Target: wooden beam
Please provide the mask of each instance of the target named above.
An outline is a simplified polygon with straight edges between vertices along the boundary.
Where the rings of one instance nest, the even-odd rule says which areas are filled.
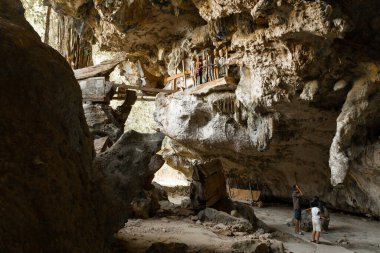
[[[124,100],[127,98],[125,97],[113,97],[112,100]]]
[[[149,92],[164,93],[174,93],[174,91],[165,89],[160,89],[148,87],[144,87],[128,85],[122,85],[128,89],[137,90],[145,91]]]
[[[179,73],[175,75],[165,78],[164,82],[166,83],[173,80],[177,79],[186,75],[190,75],[191,73],[190,69],[189,71],[188,69],[187,71]]]
[[[138,96],[136,100],[139,101],[155,101],[155,97],[148,97],[144,95],[145,96]],[[127,98],[125,97],[116,97],[112,98],[112,100],[124,100]]]
[[[151,102],[157,100],[154,98],[147,98],[143,97],[145,98],[137,98],[137,101],[142,101]]]
[[[87,102],[87,101],[96,102],[104,102],[106,103],[108,101],[106,97],[84,97],[83,96],[82,101]]]
[[[156,93],[155,95],[140,93],[136,93],[136,96],[150,97],[156,97]]]
[[[211,92],[223,90],[235,90],[237,86],[236,83],[235,79],[232,77],[224,77],[196,86],[195,86],[189,89],[190,90],[190,94],[197,95],[203,95],[207,94]]]
[[[126,54],[122,54],[110,60],[104,61],[100,64],[84,68],[74,70],[74,73],[77,80],[85,79],[99,75],[103,75],[103,76],[111,72],[116,65],[125,60],[126,60],[127,56]]]

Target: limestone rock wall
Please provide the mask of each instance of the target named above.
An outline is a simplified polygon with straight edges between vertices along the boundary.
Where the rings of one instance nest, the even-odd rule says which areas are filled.
[[[232,50],[239,56],[235,60],[240,70],[240,80],[236,92],[227,94],[221,93],[197,97],[184,92],[165,97],[158,97],[155,117],[162,131],[173,139],[174,152],[167,151],[167,162],[178,169],[179,156],[205,160],[217,157],[223,160],[226,174],[241,177],[248,181],[259,181],[266,195],[288,200],[292,184],[297,182],[303,187],[307,197],[318,195],[327,200],[331,206],[349,211],[379,215],[378,182],[379,176],[376,148],[379,136],[378,128],[380,121],[379,94],[379,55],[370,53],[371,47],[365,52],[358,52],[358,46],[365,40],[356,34],[356,30],[364,24],[352,12],[345,12],[350,3],[333,4],[323,1],[231,1],[227,4],[223,1],[194,1],[202,17],[209,22],[209,34],[219,34],[224,29],[223,38],[213,37],[214,44],[221,40],[230,41]],[[229,108],[228,96],[234,101],[230,111],[222,111],[215,106],[215,101],[224,101],[223,108]],[[377,22],[374,15],[366,18],[369,23]],[[187,162],[182,161],[183,172],[187,170]],[[243,24],[245,29],[240,28],[238,24]],[[363,183],[370,181],[370,186]]]
[[[236,175],[247,180],[259,180],[266,196],[288,200],[292,185],[297,182],[303,187],[308,197],[319,195],[333,207],[350,211],[380,215],[378,149],[380,117],[379,101],[380,21],[378,17],[380,2],[373,0],[356,1],[250,0],[136,1],[87,1],[85,14],[58,0],[49,1],[63,4],[63,9],[70,8],[67,13],[87,22],[91,27],[98,41],[106,48],[127,51],[159,79],[181,68],[181,55],[191,56],[200,50],[227,46],[231,57],[229,61],[231,75],[240,81],[235,92],[221,92],[198,97],[182,92],[167,96],[160,95],[157,99],[155,116],[161,131],[172,139],[164,155],[167,163],[187,174],[191,174],[189,164],[191,159],[222,159],[227,175]]]

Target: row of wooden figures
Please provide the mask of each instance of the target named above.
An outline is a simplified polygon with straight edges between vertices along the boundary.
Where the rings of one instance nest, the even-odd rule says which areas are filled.
[[[226,63],[228,56],[228,52],[226,48],[221,50],[214,49],[213,53],[207,50],[204,50],[201,57],[198,53],[192,60],[191,71],[195,85],[198,85],[215,80],[222,77],[227,76],[228,72],[228,65]]]

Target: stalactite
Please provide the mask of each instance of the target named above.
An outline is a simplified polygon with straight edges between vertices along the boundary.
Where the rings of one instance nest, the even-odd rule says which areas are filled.
[[[227,96],[221,99],[216,100],[213,104],[216,110],[217,111],[221,113],[226,114],[233,116],[233,115],[238,113],[239,115],[239,111],[242,106],[241,106],[239,101],[237,100],[236,99],[235,95],[229,95],[231,96]]]
[[[50,23],[51,17],[51,12],[52,10],[51,5],[48,5],[47,10],[45,25],[45,29],[44,42],[45,44],[49,44],[50,25],[51,21]]]
[[[85,36],[80,36],[76,29],[74,19],[70,17],[59,15],[58,22],[58,48],[59,52],[63,55],[70,64],[73,69],[83,68],[89,66],[93,64],[92,57],[92,47]]]

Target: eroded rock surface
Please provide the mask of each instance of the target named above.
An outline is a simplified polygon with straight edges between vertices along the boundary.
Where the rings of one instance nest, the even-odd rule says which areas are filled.
[[[247,181],[257,179],[260,183],[265,196],[289,200],[292,185],[297,182],[303,187],[307,197],[318,195],[333,207],[355,212],[380,215],[380,203],[378,196],[380,182],[379,167],[379,71],[380,55],[378,51],[380,43],[379,21],[380,2],[374,0],[354,1],[307,1],[303,0],[257,1],[234,0],[180,1],[89,1],[85,3],[73,0],[65,3],[59,0],[51,0],[52,3],[59,3],[65,12],[87,22],[92,28],[99,43],[108,48],[127,51],[140,60],[144,73],[149,73],[158,78],[181,71],[181,56],[188,55],[187,65],[194,52],[209,48],[229,46],[230,75],[239,80],[236,91],[216,92],[202,96],[194,96],[185,92],[167,96],[160,95],[157,100],[156,120],[162,132],[172,138],[172,152],[168,148],[164,155],[166,162],[173,167],[191,175],[190,160],[195,159],[208,160],[218,158],[222,159],[226,175],[239,175]],[[156,87],[161,82],[154,82]]]
[[[94,167],[102,171],[107,179],[105,189],[112,202],[119,208],[109,211],[117,217],[121,217],[119,220],[120,227],[127,217],[129,206],[132,200],[143,187],[146,178],[150,176],[153,178],[154,173],[159,170],[164,163],[163,158],[155,153],[159,150],[164,137],[161,133],[153,134],[141,134],[134,131],[130,131],[123,134],[119,140],[107,151],[98,155],[94,161]]]
[[[349,38],[361,43],[367,39],[359,36],[355,29],[362,26],[362,21],[350,11],[345,12],[351,3],[337,3],[333,5],[323,1],[278,1],[274,3],[267,1],[250,2],[244,1],[231,1],[226,5],[221,1],[196,2],[202,17],[209,22],[209,34],[224,32],[223,39],[231,42],[231,49],[241,53],[236,61],[240,69],[240,81],[235,92],[224,93],[220,92],[200,97],[183,92],[172,95],[158,97],[155,117],[162,131],[173,139],[173,156],[165,158],[174,167],[189,167],[183,158],[205,160],[217,157],[223,160],[226,174],[244,175],[247,180],[258,178],[266,195],[284,199],[289,198],[290,186],[297,182],[301,184],[307,196],[320,195],[334,207],[356,212],[371,212],[379,215],[380,203],[377,198],[379,176],[376,151],[379,135],[377,129],[380,122],[379,95],[379,54],[372,54],[373,46],[366,52],[358,52],[355,46],[348,42]],[[378,4],[367,1],[368,6],[379,8]],[[364,185],[364,178],[372,183],[370,187]],[[369,22],[377,18],[372,16],[365,19]],[[341,184],[338,188],[331,188],[330,177],[333,186]],[[367,162],[357,162],[358,158]],[[213,38],[214,42],[221,39]]]
[[[145,177],[154,174],[165,162],[155,153],[159,150],[163,138],[163,134],[143,135],[132,132],[125,134],[109,151],[102,154],[93,162],[95,155],[93,144],[93,137],[87,125],[83,108],[80,88],[68,63],[55,50],[44,44],[23,17],[23,8],[19,1],[3,0],[0,6],[0,54],[4,62],[0,70],[0,84],[3,96],[0,101],[0,133],[0,164],[1,180],[0,213],[2,218],[0,222],[0,252],[110,252],[114,233],[125,223],[128,212],[127,206],[137,192],[141,190]],[[115,113],[126,113],[122,109]],[[100,123],[105,124],[107,116]],[[123,106],[129,107],[128,100]],[[120,119],[123,115],[115,115]]]
[[[81,95],[79,86],[68,63],[57,52],[41,42],[39,36],[32,29],[23,17],[24,11],[20,2],[13,0],[3,0],[0,5],[0,55],[3,62],[0,72],[1,97],[0,102],[0,143],[0,172],[1,176],[0,215],[0,252],[107,252],[109,248],[107,240],[116,229],[106,215],[106,207],[110,205],[100,189],[102,181],[95,183],[98,178],[97,171],[92,170],[93,148],[92,139],[85,120],[81,102]]]

